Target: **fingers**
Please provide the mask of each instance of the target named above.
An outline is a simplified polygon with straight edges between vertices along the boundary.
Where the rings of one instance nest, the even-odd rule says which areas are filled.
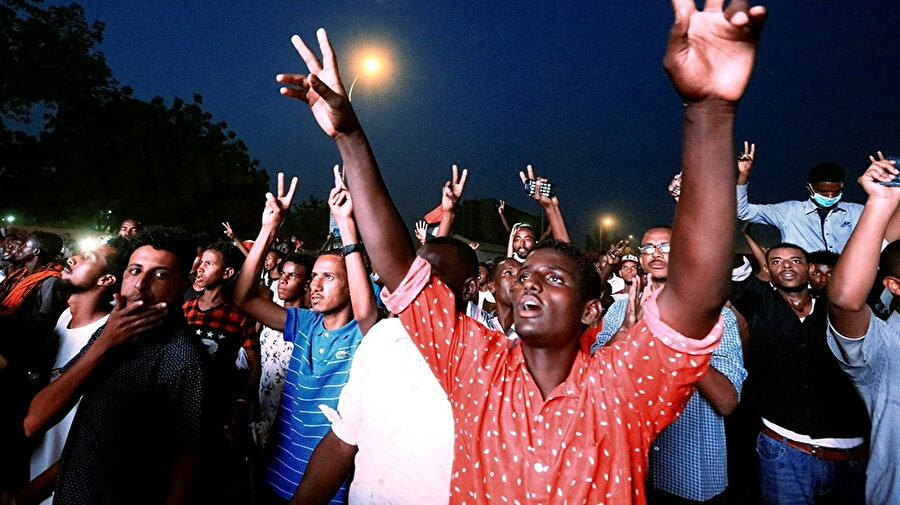
[[[750,149],[749,154],[751,159],[753,159],[755,156],[755,143],[751,143],[750,145]]]
[[[452,178],[451,180],[453,185],[459,184],[458,183],[458,167],[455,163],[451,166],[452,172]]]
[[[320,27],[317,31],[317,37],[320,49],[322,53],[322,57],[325,68],[330,68],[337,71],[337,61],[332,47],[328,38],[326,30]]]
[[[532,165],[531,166],[530,164],[526,166],[527,174],[529,179],[535,179],[534,173]]]
[[[291,41],[297,51],[306,64],[309,72],[314,74],[321,71],[322,67],[316,56],[314,54],[308,47],[299,35],[292,35]]]
[[[287,194],[281,199],[287,204],[285,205],[289,205],[293,198],[295,194],[297,188],[298,182],[298,178],[293,176],[290,187]]]
[[[691,15],[697,11],[693,0],[672,0],[673,9],[675,18],[672,28],[670,32],[669,43],[671,45],[675,43],[681,44],[682,42],[678,39],[685,39],[688,31]]]
[[[725,0],[706,0],[704,3],[704,7],[703,11],[708,12],[721,11]],[[732,1],[729,8],[736,2]]]
[[[462,174],[459,180],[458,184],[460,187],[461,191],[464,187],[466,183],[468,173],[468,169],[463,169]]]
[[[749,7],[747,0],[732,0],[724,12],[725,18],[729,20],[733,26],[739,27],[747,25],[750,20],[748,11]],[[720,3],[719,9],[721,9],[721,0],[714,0]],[[708,7],[710,2],[706,2]]]
[[[336,164],[333,168],[334,180],[334,188],[345,188],[340,170],[340,166]]]
[[[522,183],[524,184],[527,180],[527,176],[526,175],[523,171],[519,171],[520,178]]]
[[[278,197],[280,197],[284,195],[284,175],[281,171],[277,175],[277,191]]]
[[[342,98],[342,96],[333,90],[325,83],[319,79],[317,75],[311,73],[308,79],[311,88],[331,106],[336,107]]]

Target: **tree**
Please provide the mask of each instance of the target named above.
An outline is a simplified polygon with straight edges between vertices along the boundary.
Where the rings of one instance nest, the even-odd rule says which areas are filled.
[[[268,187],[268,176],[249,155],[245,144],[222,122],[216,122],[202,108],[199,94],[189,104],[176,97],[168,107],[160,96],[148,102],[134,98],[130,88],[118,86],[96,45],[102,41],[104,25],[100,22],[87,23],[81,5],[40,7],[40,0],[0,0],[0,28],[7,45],[0,52],[0,66],[5,72],[0,84],[0,209],[20,215],[27,211],[30,221],[67,226],[117,226],[122,217],[137,217],[149,223],[177,224],[193,230],[220,231],[220,221],[229,220],[239,229],[257,226],[259,197]],[[30,123],[39,114],[45,119],[41,126]]]

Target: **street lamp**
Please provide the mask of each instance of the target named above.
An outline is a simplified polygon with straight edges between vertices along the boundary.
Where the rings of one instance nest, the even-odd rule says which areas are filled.
[[[352,101],[352,95],[354,87],[357,81],[364,75],[369,79],[373,79],[377,77],[384,77],[389,73],[391,60],[389,52],[385,48],[371,45],[363,48],[356,53],[352,58],[351,67],[357,69],[356,75],[351,83],[348,93],[348,100]]]
[[[615,221],[614,217],[610,215],[606,215],[601,217],[599,222],[600,228],[600,245],[601,253],[605,252],[609,246],[609,242],[608,238],[609,230],[615,226]]]

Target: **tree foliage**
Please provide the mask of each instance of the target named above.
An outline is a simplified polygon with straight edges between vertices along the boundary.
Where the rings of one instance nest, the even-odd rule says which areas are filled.
[[[0,55],[0,62],[18,71],[6,74],[0,86],[0,113],[6,121],[0,124],[0,210],[28,215],[32,222],[72,226],[94,225],[99,228],[114,226],[124,217],[138,217],[146,223],[181,225],[192,230],[220,231],[222,221],[229,220],[238,229],[256,229],[261,198],[268,186],[268,176],[249,155],[246,145],[222,122],[216,122],[202,107],[202,97],[195,94],[191,103],[175,97],[168,106],[160,96],[146,102],[133,97],[131,88],[118,86],[96,45],[102,40],[103,23],[88,24],[79,5],[41,9],[36,0],[2,0],[3,35],[9,43],[9,52]],[[26,124],[38,108],[44,112],[43,129],[36,135],[7,128],[7,124]]]

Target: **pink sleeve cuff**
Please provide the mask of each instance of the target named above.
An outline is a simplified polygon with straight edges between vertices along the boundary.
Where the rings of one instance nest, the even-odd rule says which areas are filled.
[[[381,292],[381,298],[385,305],[392,313],[397,314],[401,312],[413,301],[429,282],[432,276],[432,269],[430,263],[420,257],[416,257],[409,270],[406,276],[397,288],[395,292],[391,292],[385,287]]]
[[[659,290],[650,294],[648,300],[644,303],[642,320],[654,336],[668,347],[677,351],[695,355],[712,353],[718,346],[724,327],[724,318],[720,315],[717,322],[708,335],[702,339],[687,338],[661,321],[657,301],[657,296],[661,290]]]

